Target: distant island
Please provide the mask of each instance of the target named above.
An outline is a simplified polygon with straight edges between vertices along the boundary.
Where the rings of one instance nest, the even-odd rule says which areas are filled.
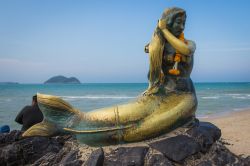
[[[70,77],[68,78],[64,76],[58,75],[60,76],[55,76],[51,78],[44,82],[44,84],[81,84],[81,83],[78,79],[74,77]]]
[[[0,82],[0,84],[20,84],[17,82]]]

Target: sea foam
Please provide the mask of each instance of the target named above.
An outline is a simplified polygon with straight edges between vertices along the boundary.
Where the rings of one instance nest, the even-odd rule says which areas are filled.
[[[88,95],[86,96],[59,96],[62,97],[64,99],[131,99],[136,97],[134,96],[103,96],[99,95],[101,96],[96,95],[98,96]]]

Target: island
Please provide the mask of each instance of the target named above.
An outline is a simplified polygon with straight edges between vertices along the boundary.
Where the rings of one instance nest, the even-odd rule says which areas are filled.
[[[46,84],[81,84],[81,83],[78,79],[74,77],[70,77],[68,78],[64,76],[58,75],[60,76],[56,76],[52,77],[43,83]]]
[[[17,82],[0,82],[1,86],[2,84],[6,84],[10,85],[14,84],[15,85],[20,83]]]

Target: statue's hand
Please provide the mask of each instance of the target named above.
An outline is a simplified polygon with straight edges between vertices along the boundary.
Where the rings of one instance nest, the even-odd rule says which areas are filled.
[[[158,27],[162,30],[167,28],[167,23],[165,19],[161,19],[159,20],[158,21]]]

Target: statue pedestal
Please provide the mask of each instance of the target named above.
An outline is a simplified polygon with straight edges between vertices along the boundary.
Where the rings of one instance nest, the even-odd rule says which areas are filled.
[[[151,140],[141,142],[101,147],[91,147],[83,144],[79,144],[73,136],[69,135],[50,137],[34,137],[22,139],[20,131],[13,131],[10,133],[0,135],[0,165],[23,165],[27,164],[42,165],[51,165],[55,164],[70,165],[149,165],[173,165],[177,164],[186,165],[227,165],[250,165],[250,157],[244,158],[235,155],[228,150],[219,139],[221,135],[221,130],[209,122],[201,122],[192,128],[181,128],[167,134]]]

